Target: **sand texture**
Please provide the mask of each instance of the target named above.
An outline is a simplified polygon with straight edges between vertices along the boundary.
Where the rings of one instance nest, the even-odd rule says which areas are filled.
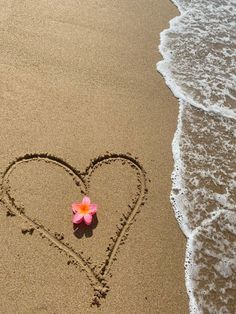
[[[0,114],[0,167],[1,179],[0,202],[0,313],[7,313],[140,313],[189,313],[184,282],[184,268],[185,240],[176,222],[169,200],[171,184],[170,177],[173,167],[171,144],[177,121],[177,101],[165,85],[163,78],[156,72],[155,65],[160,57],[157,52],[159,33],[166,27],[169,20],[178,13],[176,8],[167,1],[64,1],[56,0],[4,1],[0,0],[0,95],[1,99]],[[89,195],[94,203],[99,204],[99,209],[90,227],[82,225],[77,229],[72,225],[70,206],[73,201],[81,201],[83,195]]]

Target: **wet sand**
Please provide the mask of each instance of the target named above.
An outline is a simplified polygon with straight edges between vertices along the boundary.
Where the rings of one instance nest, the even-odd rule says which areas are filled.
[[[184,280],[184,268],[185,240],[175,219],[169,200],[171,184],[170,176],[173,168],[171,145],[177,121],[178,105],[160,74],[155,71],[156,63],[160,58],[157,49],[160,32],[167,27],[168,21],[179,12],[169,1],[66,1],[32,1],[25,3],[18,1],[3,1],[0,12],[1,76],[0,92],[1,146],[0,170],[2,178],[1,203],[0,294],[0,311],[4,313],[181,313],[188,313],[188,303]],[[92,226],[74,234],[71,220],[70,203],[81,198],[84,193],[100,206]]]

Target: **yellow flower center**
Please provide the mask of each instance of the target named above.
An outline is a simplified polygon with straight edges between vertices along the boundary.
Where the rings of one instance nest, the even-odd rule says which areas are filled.
[[[85,215],[89,213],[89,209],[90,209],[88,204],[81,204],[79,208],[79,213]]]

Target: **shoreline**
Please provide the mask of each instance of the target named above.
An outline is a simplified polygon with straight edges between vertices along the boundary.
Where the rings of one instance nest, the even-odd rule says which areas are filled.
[[[100,307],[90,307],[94,296],[94,290],[85,274],[73,260],[36,232],[22,232],[31,226],[8,214],[1,204],[0,218],[2,227],[0,259],[0,280],[6,284],[1,290],[0,310],[5,313],[30,313],[34,312],[51,313],[72,313],[79,309],[85,313],[188,313],[188,302],[184,280],[184,270],[183,265],[186,241],[176,221],[169,199],[171,184],[170,178],[173,167],[171,145],[177,122],[178,102],[166,85],[164,79],[156,72],[155,65],[158,60],[157,44],[160,32],[167,27],[169,21],[178,11],[169,1],[131,2],[123,1],[118,4],[107,1],[75,2],[71,0],[65,3],[59,1],[56,7],[44,2],[38,4],[35,0],[24,6],[20,2],[11,7],[6,4],[1,33],[3,44],[1,55],[3,62],[0,66],[2,80],[1,139],[2,145],[0,170],[3,174],[11,161],[27,154],[50,154],[83,173],[93,159],[106,153],[131,155],[138,160],[147,174],[148,186],[147,198],[129,229],[106,278],[109,290]],[[72,229],[70,203],[82,197],[82,191],[65,169],[39,159],[17,165],[9,177],[9,189],[16,205],[56,237],[64,237],[63,241],[82,254],[86,265],[99,272],[103,266],[122,217],[130,213],[130,207],[138,192],[139,178],[129,163],[104,163],[95,169],[91,177],[89,193],[92,200],[100,205],[96,222],[91,231],[74,237]],[[14,303],[11,299],[14,290]]]
[[[174,170],[172,174],[172,183],[171,200],[177,220],[183,233],[187,238],[185,264],[185,281],[189,299],[190,313],[207,312],[216,313],[220,312],[235,313],[235,299],[236,279],[234,275],[235,261],[231,258],[235,251],[236,230],[235,219],[235,164],[234,160],[235,152],[235,100],[233,93],[236,87],[232,83],[234,75],[232,64],[234,59],[234,30],[231,23],[234,19],[235,15],[234,7],[229,3],[221,5],[213,1],[209,3],[203,1],[191,3],[180,0],[173,1],[180,11],[180,15],[170,20],[169,27],[161,33],[161,41],[159,49],[164,59],[157,64],[157,69],[162,75],[170,89],[179,100],[179,115],[177,127],[172,145],[174,160]]]

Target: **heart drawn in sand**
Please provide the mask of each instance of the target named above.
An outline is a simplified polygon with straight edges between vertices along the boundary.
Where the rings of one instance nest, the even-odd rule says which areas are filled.
[[[109,289],[107,282],[107,278],[121,244],[123,244],[128,235],[128,231],[136,215],[145,201],[147,196],[146,177],[145,171],[136,158],[134,158],[128,154],[107,154],[94,159],[91,162],[84,172],[81,172],[67,163],[63,159],[47,154],[41,154],[33,153],[18,158],[10,164],[2,175],[1,194],[0,201],[7,209],[8,215],[21,217],[25,221],[44,238],[46,238],[56,247],[61,251],[65,252],[80,268],[85,271],[94,290],[94,296],[92,301],[92,305],[100,305],[100,299],[105,297]],[[69,243],[65,242],[63,238],[58,237],[54,232],[48,229],[46,225],[41,224],[27,213],[27,209],[23,209],[17,205],[15,200],[12,195],[11,188],[9,184],[9,179],[14,170],[21,164],[29,163],[34,161],[43,161],[61,168],[72,177],[75,184],[83,195],[89,195],[91,178],[94,172],[98,167],[119,162],[130,166],[136,173],[138,184],[138,191],[132,201],[132,205],[129,205],[129,209],[127,213],[122,216],[121,223],[117,225],[117,229],[114,235],[111,236],[112,241],[107,248],[107,255],[98,272],[92,263],[88,262],[88,258],[85,258],[82,253],[78,251]]]

